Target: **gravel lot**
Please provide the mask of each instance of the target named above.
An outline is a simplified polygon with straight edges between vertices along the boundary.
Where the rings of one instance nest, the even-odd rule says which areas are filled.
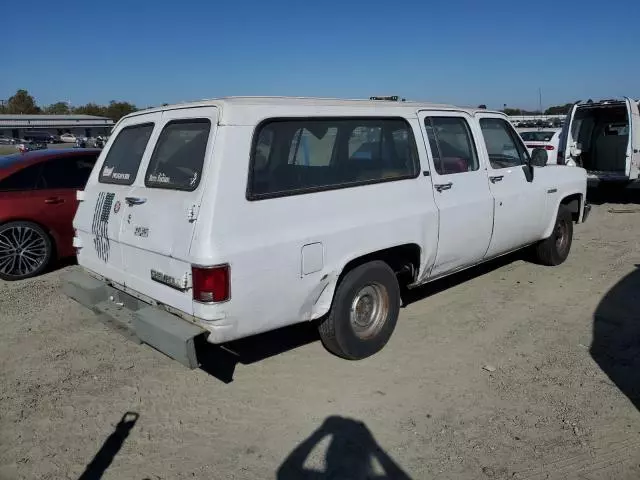
[[[572,254],[565,265],[555,268],[538,267],[513,257],[437,283],[413,293],[388,346],[376,356],[361,362],[347,362],[327,354],[308,324],[233,344],[234,353],[210,346],[204,369],[190,371],[146,346],[138,346],[99,323],[89,311],[60,295],[60,270],[22,283],[0,283],[0,479],[248,479],[267,478],[640,479],[640,381],[639,270],[640,206],[633,204],[597,204],[588,223],[577,227]]]

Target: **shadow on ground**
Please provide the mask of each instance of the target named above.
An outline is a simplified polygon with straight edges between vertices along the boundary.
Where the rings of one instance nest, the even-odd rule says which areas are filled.
[[[255,363],[270,357],[275,356],[319,340],[317,329],[317,322],[306,322],[250,337],[220,346],[209,344],[204,337],[199,337],[196,346],[197,354],[201,369],[225,383],[232,382],[235,369],[238,364],[247,365]],[[404,291],[402,295],[404,307],[411,304],[477,277],[481,276],[521,259],[526,255],[521,252],[517,252],[427,284],[418,288]]]
[[[620,390],[626,395],[636,408],[640,410],[640,271],[638,264],[635,270],[617,283],[605,296],[599,304],[594,314],[593,325],[593,338],[590,350],[592,357],[603,371]]]
[[[79,480],[100,480],[111,464],[116,455],[122,447],[131,430],[135,425],[139,417],[138,413],[134,412],[126,412],[116,426],[115,429],[105,441],[90,463],[87,466],[84,472],[80,475]]]
[[[520,260],[526,260],[529,254],[528,251],[519,251],[498,258],[460,272],[426,284],[422,286],[403,292],[402,298],[405,306],[420,301],[438,293],[494,271]]]
[[[199,337],[196,346],[197,354],[201,369],[225,383],[233,382],[233,375],[237,364],[248,365],[319,340],[316,322],[305,322],[262,334],[257,335],[222,345],[213,345],[208,343],[204,337]]]
[[[402,469],[380,446],[364,423],[347,418],[332,416],[325,419],[322,425],[294,449],[283,462],[278,469],[276,479],[283,480],[303,479],[307,480],[336,479],[368,479],[381,480],[385,479],[406,480],[410,478]],[[324,470],[305,467],[305,463],[318,445],[322,442],[325,437],[331,437],[324,461]]]

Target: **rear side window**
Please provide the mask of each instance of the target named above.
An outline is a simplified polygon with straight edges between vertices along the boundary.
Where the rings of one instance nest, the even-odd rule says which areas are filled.
[[[99,177],[99,182],[111,184],[130,185],[134,182],[141,160],[155,124],[149,123],[124,128],[119,133],[115,139],[104,161]]]
[[[3,180],[0,181],[0,192],[13,191],[18,191],[31,190],[35,189],[40,177],[40,173],[42,165],[39,163],[34,165],[24,168],[14,173]]]
[[[247,196],[250,200],[354,186],[385,181],[415,178],[419,170],[418,156],[411,128],[405,120],[400,118],[336,118],[332,119],[276,119],[265,122],[258,127],[254,139]]]
[[[42,180],[43,188],[50,189],[63,189],[67,188],[80,189],[84,188],[88,178],[96,161],[96,156],[75,156],[50,160],[43,165],[42,176]]]
[[[207,119],[190,119],[169,122],[164,128],[160,135],[149,164],[145,178],[145,186],[150,187],[192,191],[198,186],[202,172],[206,148],[212,123]]]
[[[425,125],[436,172],[440,175],[444,175],[479,170],[479,162],[475,146],[468,123],[463,117],[425,117]]]

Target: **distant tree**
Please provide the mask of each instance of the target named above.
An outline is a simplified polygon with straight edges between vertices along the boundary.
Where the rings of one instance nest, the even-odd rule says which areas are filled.
[[[36,104],[34,97],[29,94],[27,90],[19,89],[16,94],[9,98],[5,107],[6,113],[13,114],[35,114],[40,113],[40,109]]]
[[[128,102],[115,101],[111,100],[108,106],[104,107],[104,115],[110,118],[115,121],[119,120],[126,115],[134,112],[137,110],[136,106]]]
[[[479,105],[477,108],[480,109],[485,109],[486,111],[487,107],[485,104],[484,104]]]
[[[522,114],[522,110],[517,108],[506,108],[502,111],[507,115],[512,116],[516,115],[520,115]]]
[[[104,116],[105,111],[105,107],[98,105],[94,103],[90,102],[85,105],[76,107],[73,108],[73,113],[78,114],[98,116]]]
[[[574,104],[575,103],[568,103],[563,105],[553,106],[550,107],[545,110],[545,115],[564,115],[568,114]]]
[[[62,115],[69,114],[70,110],[69,105],[65,102],[60,101],[50,105],[44,108],[44,113],[48,114],[57,115]]]

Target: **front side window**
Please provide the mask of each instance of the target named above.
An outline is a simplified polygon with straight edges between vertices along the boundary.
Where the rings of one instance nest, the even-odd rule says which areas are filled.
[[[497,118],[480,118],[480,124],[481,128],[488,153],[491,167],[495,169],[508,168],[526,164],[527,156],[527,152],[517,135],[505,120]]]
[[[146,172],[145,183],[146,187],[163,188],[192,191],[198,186],[202,172],[206,148],[212,123],[207,119],[190,119],[169,122],[161,132]]]
[[[468,123],[463,117],[428,117],[424,120],[430,147],[434,161],[435,170],[440,175],[444,175],[479,170],[479,162],[475,146]]]
[[[102,166],[99,177],[99,182],[111,184],[130,185],[134,182],[143,155],[155,124],[149,123],[124,128],[119,132],[107,154]]]
[[[412,131],[406,120],[395,118],[336,118],[322,119],[270,120],[260,125],[257,130],[251,155],[251,166],[248,193],[248,199],[256,199],[352,186],[369,183],[417,177],[419,169],[418,156]]]

